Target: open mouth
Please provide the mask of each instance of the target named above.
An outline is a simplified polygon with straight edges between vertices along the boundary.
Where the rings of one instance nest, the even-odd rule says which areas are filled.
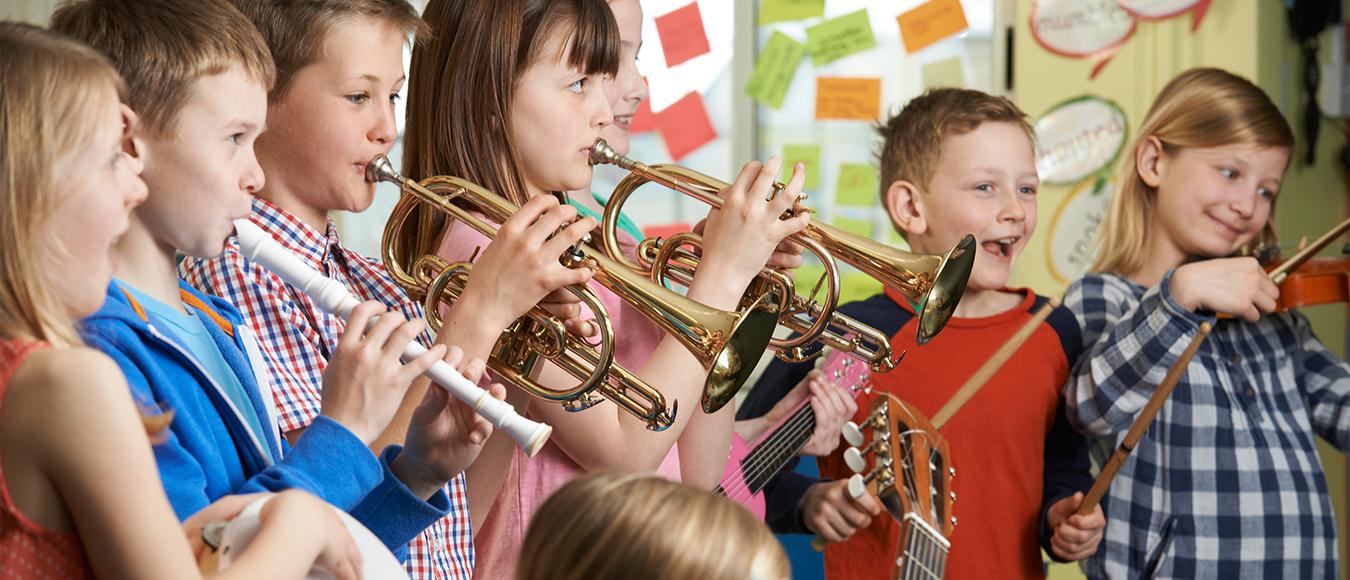
[[[613,122],[614,126],[627,132],[631,130],[631,124],[633,117],[632,113],[625,115],[615,115]]]
[[[1018,237],[1008,237],[997,239],[984,241],[981,245],[985,251],[1003,258],[1009,257],[1015,245],[1021,239]]]

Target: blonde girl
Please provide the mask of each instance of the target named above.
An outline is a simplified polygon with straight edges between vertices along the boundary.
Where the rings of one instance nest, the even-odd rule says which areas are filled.
[[[410,73],[404,173],[417,178],[447,174],[465,178],[522,204],[555,204],[550,193],[578,190],[590,183],[589,147],[614,118],[602,85],[618,71],[620,40],[615,20],[604,0],[431,1],[422,17],[433,27],[434,40],[415,48]],[[607,403],[580,413],[569,413],[557,404],[531,403],[528,412],[556,427],[551,444],[531,460],[506,445],[495,447],[492,441],[469,472],[471,514],[487,518],[476,536],[476,575],[509,578],[530,517],[550,493],[583,472],[597,470],[660,472],[699,487],[711,488],[723,473],[734,420],[730,406],[712,415],[701,413],[698,403],[706,374],[685,348],[600,287],[593,285],[614,316],[617,361],[655,385],[680,410],[673,426],[662,432],[648,431],[644,422]],[[766,201],[780,164],[773,160],[766,164],[750,163],[723,196],[728,207],[709,216],[703,260],[687,296],[716,308],[731,309],[785,236],[802,228],[808,218],[778,219],[797,199],[805,176],[795,170],[786,192]],[[483,247],[482,260],[499,249],[464,226],[430,218],[435,239],[419,241],[450,261],[469,260]],[[571,387],[576,379],[550,366],[539,379],[546,384]],[[509,279],[470,278],[469,284],[510,284]],[[568,228],[593,229],[595,221],[585,217]]]
[[[73,322],[99,309],[113,271],[111,245],[127,230],[130,211],[147,197],[138,162],[126,153],[135,117],[121,102],[122,81],[105,59],[86,47],[29,25],[0,21],[0,571],[22,577],[88,577],[199,578],[193,551],[201,549],[199,529],[207,522],[231,517],[254,498],[232,496],[208,507],[180,527],[160,485],[146,429],[154,420],[143,425],[118,367],[106,356],[81,344]],[[317,562],[343,578],[355,578],[360,562],[353,543],[329,507],[310,496],[294,492],[276,496],[262,511],[263,527],[251,548],[222,577],[301,577]]]
[[[569,482],[543,504],[532,522],[523,547],[515,580],[618,580],[638,577],[654,580],[779,580],[791,577],[786,554],[765,525],[744,509],[721,496],[654,476],[635,474],[593,473]]]
[[[1065,303],[1079,318],[1085,348],[1065,392],[1074,427],[1114,445],[1204,321],[1216,325],[1148,433],[1120,472],[1104,502],[1107,522],[1104,542],[1084,567],[1091,577],[1335,577],[1337,546],[1334,519],[1313,436],[1321,436],[1343,450],[1350,444],[1350,368],[1321,344],[1300,312],[1273,313],[1279,292],[1253,257],[1236,257],[1264,240],[1295,140],[1289,126],[1269,97],[1247,80],[1218,69],[1192,69],[1172,80],[1155,100],[1117,176],[1119,187],[1101,231],[1100,252],[1091,273],[1069,287]],[[1236,314],[1241,319],[1216,319],[1215,312]]]

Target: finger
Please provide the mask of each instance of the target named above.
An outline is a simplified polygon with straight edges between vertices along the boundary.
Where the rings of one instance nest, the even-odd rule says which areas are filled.
[[[877,499],[871,493],[866,493],[860,498],[850,498],[850,500],[860,507],[867,513],[873,516],[879,515],[882,511],[883,507]]]
[[[347,329],[339,339],[339,348],[353,348],[361,342],[369,327],[371,318],[379,315],[388,309],[381,303],[374,301],[369,301],[358,305],[349,312],[345,327]]]
[[[551,291],[539,302],[542,304],[579,304],[581,299],[577,295],[566,289],[560,288]]]
[[[783,238],[801,231],[809,225],[812,217],[811,211],[803,211],[787,219],[776,220],[773,226],[773,235]]]
[[[594,230],[596,226],[595,220],[589,216],[575,221],[559,232],[546,242],[543,242],[542,251],[551,256],[562,256],[564,252],[582,240]]]
[[[851,526],[855,529],[859,529],[870,525],[871,517],[865,512],[860,509],[851,501],[846,501],[838,506],[838,511],[842,518]]]
[[[464,351],[460,347],[451,345],[448,348],[442,359],[446,363],[453,368],[459,368],[464,358]]]
[[[1254,304],[1258,310],[1265,313],[1274,312],[1278,306],[1277,301],[1277,297],[1263,293],[1258,293],[1254,298]]]
[[[396,359],[403,354],[407,346],[417,338],[427,327],[424,319],[405,320],[402,324],[397,325],[384,344],[383,349],[387,357],[391,355]]]
[[[527,229],[525,239],[530,246],[542,246],[563,229],[564,225],[576,220],[577,212],[573,206],[564,204],[552,208],[541,216],[538,220]]]
[[[530,199],[505,221],[498,230],[497,239],[505,238],[510,239],[521,235],[545,213],[560,205],[559,201],[551,195],[539,195]]]
[[[707,218],[705,218],[698,221],[693,227],[691,231],[697,234],[702,235],[706,227]]]
[[[477,358],[473,358],[466,363],[460,373],[467,379],[472,382],[476,383],[480,381],[486,369],[486,363],[481,359]]]
[[[599,325],[590,319],[574,318],[564,320],[564,324],[569,333],[582,338],[588,338],[593,337],[599,334]]]
[[[566,320],[571,319],[579,319],[581,312],[580,304],[576,302],[568,303],[546,303],[542,302],[538,305],[558,318]]]
[[[743,166],[730,187],[725,189],[721,193],[724,207],[728,205],[739,205],[752,189],[757,177],[763,168],[763,164],[752,160]],[[717,210],[710,210],[710,215]]]
[[[856,532],[856,528],[849,523],[840,513],[834,510],[829,510],[821,514],[825,521],[826,527],[833,533],[832,537],[827,537],[830,541],[835,542],[844,541]]]
[[[799,254],[792,254],[775,251],[770,257],[766,264],[769,267],[783,269],[795,269],[799,267],[803,264],[803,257]]]
[[[793,207],[800,196],[806,180],[805,169],[803,163],[794,163],[791,177],[788,181],[784,190],[774,197],[770,205],[771,210],[775,216],[781,215]]]
[[[782,165],[781,157],[772,156],[763,166],[756,176],[748,193],[755,200],[767,200],[773,191],[773,186],[776,181]],[[775,209],[783,201],[779,198],[785,197],[784,192],[778,192],[770,202],[768,208],[775,217],[782,211]],[[795,197],[788,201],[795,201]]]
[[[445,358],[447,349],[444,345],[437,344],[421,355],[411,360],[404,364],[398,374],[399,384],[410,383],[415,379],[428,371],[438,362],[440,362]]]
[[[1081,545],[1090,540],[1094,534],[1088,531],[1077,528],[1071,523],[1067,521],[1065,523],[1057,527],[1055,531],[1056,535],[1073,550],[1081,549]]]
[[[1254,304],[1247,304],[1241,315],[1243,319],[1249,322],[1256,322],[1260,320],[1261,313],[1257,306]]]
[[[366,330],[363,343],[376,352],[383,351],[396,329],[408,321],[399,311],[388,311],[380,314],[378,320]]]

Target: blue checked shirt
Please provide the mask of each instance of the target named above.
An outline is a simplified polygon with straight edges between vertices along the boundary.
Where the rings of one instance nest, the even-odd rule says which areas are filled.
[[[1343,451],[1350,442],[1350,369],[1314,336],[1305,317],[1297,312],[1267,315],[1255,323],[1215,319],[1184,310],[1170,297],[1170,271],[1158,287],[1144,288],[1116,275],[1091,274],[1071,285],[1064,300],[1083,328],[1084,350],[1065,389],[1070,421],[1083,433],[1098,436],[1099,451],[1111,452],[1204,320],[1216,324],[1154,422],[1121,469],[1103,502],[1108,525],[1099,551],[1082,565],[1089,577],[1138,578],[1150,574],[1172,578],[1336,578],[1337,552],[1335,521],[1313,435],[1320,435]]]
[[[243,258],[236,239],[231,238],[222,255],[210,261],[187,257],[179,266],[180,276],[196,289],[228,299],[239,309],[258,338],[263,356],[269,366],[282,431],[306,428],[320,412],[322,375],[346,325],[342,318],[320,309],[310,298],[258,264]],[[360,300],[377,300],[411,318],[423,318],[422,308],[396,285],[379,262],[342,247],[335,225],[330,219],[322,233],[271,203],[255,197],[250,220],[311,267],[339,281]],[[410,544],[406,566],[411,578],[422,580],[467,579],[472,575],[474,553],[464,477],[462,473],[448,483],[445,490],[451,502],[450,515],[429,527]],[[428,346],[428,335],[420,338]]]

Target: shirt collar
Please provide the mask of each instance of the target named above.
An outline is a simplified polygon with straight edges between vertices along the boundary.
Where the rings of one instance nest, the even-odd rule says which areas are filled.
[[[317,266],[323,263],[331,256],[341,253],[342,247],[337,228],[331,217],[327,219],[325,231],[320,232],[302,220],[278,206],[262,198],[254,197],[251,219],[262,228],[270,232],[283,246]]]

